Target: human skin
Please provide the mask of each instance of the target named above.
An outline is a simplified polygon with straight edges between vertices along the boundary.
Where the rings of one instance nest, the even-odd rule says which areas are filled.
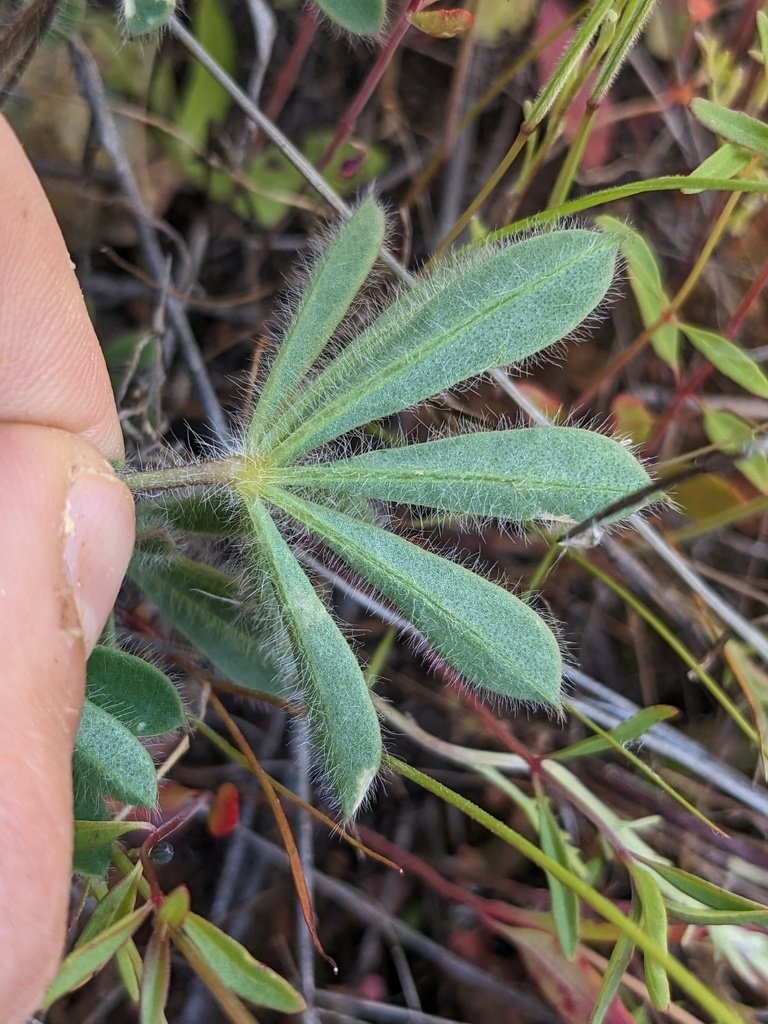
[[[0,617],[3,652],[0,685],[0,1012],[4,1024],[23,1022],[34,1012],[61,956],[65,941],[72,848],[71,754],[83,698],[86,659],[97,640],[117,593],[134,543],[133,499],[106,462],[123,457],[122,439],[107,372],[60,231],[39,182],[8,125],[0,118]]]

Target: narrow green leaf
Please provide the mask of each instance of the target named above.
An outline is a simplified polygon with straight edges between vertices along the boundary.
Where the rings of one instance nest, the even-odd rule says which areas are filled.
[[[248,453],[258,449],[261,437],[272,425],[275,419],[296,397],[299,385],[338,327],[374,264],[384,240],[385,220],[383,212],[371,198],[362,203],[348,220],[340,226],[318,257],[288,331],[281,343],[259,399],[245,439],[244,450]]]
[[[547,880],[550,893],[552,914],[559,943],[566,958],[572,962],[576,954],[579,932],[579,904],[577,894],[548,872]],[[566,869],[570,868],[566,841],[550,809],[546,799],[542,794],[538,801],[538,823],[542,851],[562,865]]]
[[[143,746],[125,726],[109,713],[86,699],[75,743],[72,767],[91,792],[107,795],[122,802],[145,807],[154,806],[157,796],[156,772],[151,758]]]
[[[680,710],[671,706],[657,705],[643,709],[609,730],[609,735],[619,744],[632,743],[655,725],[678,715]],[[592,736],[548,755],[548,760],[565,761],[579,757],[591,756],[614,749],[610,743],[601,736]]]
[[[618,991],[623,979],[624,973],[631,959],[635,946],[625,933],[620,932],[614,946],[606,968],[603,973],[600,989],[589,1019],[588,1024],[602,1024],[618,996]]]
[[[113,841],[130,832],[148,831],[155,827],[148,823],[133,821],[92,821],[74,820],[74,852],[78,853],[93,850]]]
[[[90,701],[111,714],[136,736],[154,736],[170,732],[184,725],[184,714],[180,698],[171,680],[162,672],[142,659],[115,648],[98,645],[89,657],[87,667],[86,696]]]
[[[689,177],[693,179],[697,177],[729,179],[735,178],[750,162],[751,156],[749,152],[742,147],[730,142],[725,142],[690,173]],[[687,195],[700,193],[705,189],[683,188],[681,192]]]
[[[650,938],[666,952],[668,948],[668,926],[666,909],[659,886],[648,870],[640,865],[635,864],[630,867],[630,873],[634,889],[641,906],[641,922]],[[670,1000],[669,980],[665,969],[656,959],[644,953],[644,970],[646,986],[653,1006],[661,1012],[668,1007]]]
[[[138,862],[133,870],[127,875],[121,879],[100,899],[78,938],[76,946],[85,945],[108,928],[118,919],[123,918],[133,911],[138,883],[142,873],[142,865]]]
[[[630,452],[617,441],[592,431],[566,427],[534,427],[522,429],[479,432],[364,454],[315,466],[287,466],[270,472],[270,480],[284,487],[302,486],[316,490],[353,494],[386,501],[408,503],[462,515],[485,516],[516,521],[539,521],[572,524],[586,520],[607,506],[652,483],[650,477]],[[627,516],[634,508],[621,512]]]
[[[243,522],[240,508],[232,500],[230,492],[222,491],[159,495],[141,501],[137,506],[137,535],[140,539],[146,534],[150,535],[170,528],[187,533],[197,533],[219,537],[234,537],[243,533]]]
[[[173,929],[179,928],[185,922],[190,911],[191,901],[189,890],[182,885],[173,890],[162,902],[157,909],[157,918],[163,925]]]
[[[707,128],[724,139],[742,146],[764,158],[768,157],[768,125],[746,114],[723,107],[713,102],[697,97],[691,104],[691,109],[695,117]]]
[[[352,33],[360,35],[374,35],[380,31],[383,25],[386,11],[384,0],[316,0],[317,6],[332,20],[342,28]]]
[[[763,75],[765,79],[768,75],[768,15],[763,11],[758,10],[756,17],[757,27],[763,66]]]
[[[665,900],[668,916],[674,920],[684,923],[688,923],[700,926],[724,926],[728,925],[745,926],[753,925],[765,929],[768,925],[768,910],[759,911],[717,910],[708,907],[704,908],[692,907],[686,904],[679,904],[669,900]]]
[[[140,980],[142,965],[141,957],[134,939],[130,938],[117,951],[114,958],[114,965],[127,996],[134,1004],[138,1003],[140,992]]]
[[[768,907],[745,897],[735,894],[680,868],[651,860],[643,862],[681,892],[697,900],[712,909],[762,915],[768,915]]]
[[[282,695],[283,688],[256,637],[258,632],[242,611],[242,600],[235,578],[203,564],[168,551],[163,555],[148,555],[139,549],[129,567],[128,574],[141,588],[181,633],[224,675],[238,685],[253,691],[273,695]]]
[[[184,921],[183,934],[190,940],[226,986],[238,995],[252,1003],[287,1013],[299,1013],[306,1007],[304,999],[288,982],[267,966],[254,959],[244,947],[200,916],[191,912]]]
[[[164,1009],[166,1004],[170,979],[170,943],[167,935],[155,929],[149,939],[143,958],[139,1004],[139,1024],[160,1024],[164,1019]]]
[[[199,150],[206,148],[211,121],[222,123],[231,103],[230,95],[198,60],[190,60],[183,82],[183,86],[173,116],[174,130]],[[195,37],[214,61],[230,74],[235,74],[237,65],[237,41],[230,12],[221,0],[199,0],[191,8],[192,18],[191,29]],[[188,149],[174,139],[170,143],[171,148],[189,162]]]
[[[661,272],[654,253],[641,235],[624,223],[610,216],[596,217],[597,222],[604,230],[612,232],[621,239],[620,248],[625,259],[631,288],[639,309],[643,324],[647,329],[658,323],[670,307],[670,301],[662,283]],[[676,322],[663,322],[652,331],[651,340],[655,353],[676,373],[679,369],[680,334]]]
[[[718,333],[687,324],[681,324],[681,329],[698,351],[719,371],[749,392],[763,398],[768,398],[768,378],[746,352]]]
[[[768,457],[755,443],[755,432],[751,424],[730,411],[705,406],[703,412],[703,426],[709,440],[721,450],[733,455],[742,455],[735,463],[739,470],[756,488],[764,493],[768,493]]]
[[[140,926],[149,914],[152,906],[148,903],[117,921],[108,928],[100,932],[92,941],[76,947],[64,960],[43,999],[42,1008],[47,1009],[58,999],[82,985],[101,969]]]
[[[499,248],[490,247],[442,266],[391,305],[372,325],[347,346],[307,388],[269,437],[271,464],[283,464],[356,427],[400,411],[462,381],[490,369],[515,363],[548,347],[578,326],[603,299],[613,277],[617,245],[615,239],[595,231],[556,230]]]
[[[105,822],[109,820],[103,797],[99,789],[100,777],[91,771],[89,766],[79,762],[73,758],[72,768],[74,816],[75,820],[85,822]],[[108,871],[112,853],[112,846],[110,841],[92,850],[73,850],[73,873],[88,879],[103,879]]]
[[[639,0],[639,2],[626,5],[620,10],[620,16],[606,53],[601,59],[596,80],[591,87],[590,103],[598,107],[619,72],[622,65],[627,61],[639,34],[654,5],[655,0]]]
[[[511,699],[533,701],[559,706],[562,660],[557,642],[543,620],[527,605],[502,588],[441,557],[432,554],[384,530],[307,501],[274,487],[266,493],[269,500],[303,523],[399,609],[442,657],[471,683]]]
[[[298,683],[307,707],[309,728],[318,754],[345,817],[351,818],[364,800],[380,766],[381,738],[378,720],[364,677],[355,656],[275,525],[267,509],[260,501],[254,500],[248,506],[262,557],[269,567],[271,584],[275,591],[301,674]]]

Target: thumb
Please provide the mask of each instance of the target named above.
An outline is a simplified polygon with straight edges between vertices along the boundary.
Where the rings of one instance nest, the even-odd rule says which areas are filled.
[[[3,1020],[11,1024],[24,1021],[33,1012],[56,968],[64,941],[72,840],[71,753],[82,703],[86,660],[112,607],[132,549],[134,527],[132,498],[96,449],[80,437],[49,427],[0,423],[0,605],[3,627],[4,664],[0,684],[0,820],[3,826],[0,883],[0,993]]]

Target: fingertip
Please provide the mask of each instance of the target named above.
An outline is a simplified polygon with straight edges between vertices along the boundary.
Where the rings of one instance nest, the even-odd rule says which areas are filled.
[[[3,1022],[22,1022],[33,1012],[53,974],[63,948],[72,853],[71,753],[83,699],[86,655],[98,635],[118,590],[133,539],[132,503],[129,495],[91,444],[59,430],[21,424],[0,424],[0,601],[5,629],[3,671],[0,682],[3,714],[0,718],[0,820],[4,825],[3,870],[0,876],[0,949],[0,1000]]]

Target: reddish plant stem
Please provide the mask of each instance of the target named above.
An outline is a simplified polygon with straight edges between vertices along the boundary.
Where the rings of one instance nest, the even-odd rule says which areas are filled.
[[[513,905],[503,900],[490,898],[475,893],[468,886],[454,882],[430,865],[421,857],[392,842],[371,828],[358,824],[357,830],[366,845],[399,864],[408,876],[419,878],[425,885],[445,899],[470,908],[483,918],[484,925],[501,923],[512,926],[530,927],[542,924],[527,908]],[[543,890],[520,884],[519,891],[530,898],[531,903],[543,903],[546,896]]]
[[[202,792],[177,814],[153,831],[142,844],[140,851],[140,856],[145,877],[149,883],[152,903],[156,906],[160,905],[165,897],[160,887],[150,854],[153,847],[159,842],[167,838],[185,825],[203,808],[207,807],[210,803],[210,793]]]
[[[326,168],[340,145],[354,130],[358,117],[367,104],[391,61],[397,48],[410,27],[409,16],[429,5],[434,0],[409,0],[406,7],[397,21],[381,49],[363,84],[343,115],[331,142],[317,164],[317,169],[321,171]]]
[[[272,121],[276,121],[295,85],[316,32],[319,19],[318,9],[312,4],[303,13],[298,32],[286,61],[276,79],[274,89],[264,108],[265,116]]]

